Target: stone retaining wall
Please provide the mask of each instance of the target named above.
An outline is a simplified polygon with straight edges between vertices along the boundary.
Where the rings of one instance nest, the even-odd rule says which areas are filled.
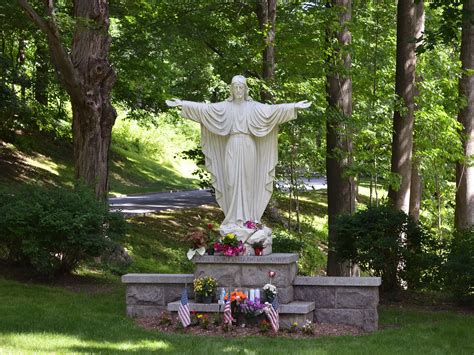
[[[122,277],[122,283],[127,284],[126,295],[126,315],[132,317],[148,317],[157,316],[167,309],[168,303],[179,300],[183,291],[184,286],[187,284],[190,299],[194,297],[193,286],[194,274],[127,274]]]
[[[316,322],[353,325],[361,328],[366,331],[373,331],[378,329],[378,315],[377,308],[379,301],[379,295],[378,288],[381,283],[381,279],[376,277],[302,277],[300,276],[295,278],[294,284],[294,292],[295,300],[307,301],[311,301],[315,302],[314,318]]]
[[[305,277],[297,276],[293,283],[295,301],[315,302],[312,320],[318,322],[353,325],[361,328],[366,331],[373,331],[378,329],[378,316],[377,307],[379,300],[378,289],[382,279],[374,277]],[[136,317],[155,316],[166,310],[169,303],[179,300],[185,284],[187,284],[190,298],[194,297],[192,292],[193,274],[127,274],[122,277],[122,282],[127,284],[126,301],[128,317]]]

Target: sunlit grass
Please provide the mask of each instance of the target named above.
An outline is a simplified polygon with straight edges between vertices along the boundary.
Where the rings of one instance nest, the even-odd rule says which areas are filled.
[[[125,316],[125,291],[123,286],[117,283],[105,291],[96,293],[67,291],[57,286],[45,286],[19,283],[0,278],[0,353],[36,354],[41,353],[106,353],[110,354],[123,353],[224,354],[418,354],[473,354],[474,346],[471,337],[474,316],[452,312],[405,309],[398,307],[380,307],[380,323],[382,330],[371,334],[357,337],[348,336],[333,338],[294,339],[283,337],[247,337],[241,338],[201,337],[184,334],[169,335],[142,329],[135,325],[133,321]]]

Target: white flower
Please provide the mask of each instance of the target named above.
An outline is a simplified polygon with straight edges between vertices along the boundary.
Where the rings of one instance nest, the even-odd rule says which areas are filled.
[[[266,284],[263,286],[263,290],[271,292],[274,294],[277,294],[277,290],[276,286],[275,286],[271,284]]]

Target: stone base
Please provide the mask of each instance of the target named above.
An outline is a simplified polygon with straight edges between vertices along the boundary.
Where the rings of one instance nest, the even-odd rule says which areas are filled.
[[[195,277],[211,276],[217,280],[218,286],[230,289],[261,288],[266,284],[270,282],[276,286],[278,290],[280,303],[288,303],[293,301],[293,282],[296,276],[297,268],[297,254],[272,254],[265,256],[237,256],[233,257],[221,256],[207,256],[197,257],[192,260],[196,266]],[[273,271],[276,273],[272,280],[269,276],[269,271]]]

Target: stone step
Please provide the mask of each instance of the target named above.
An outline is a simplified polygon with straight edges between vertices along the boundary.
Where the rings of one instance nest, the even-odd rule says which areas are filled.
[[[313,321],[313,315],[315,307],[315,303],[313,302],[296,301],[286,304],[281,304],[279,309],[280,319],[280,328],[290,328],[295,322],[300,326],[304,325],[308,321]],[[191,312],[212,313],[222,313],[224,309],[224,305],[220,305],[216,303],[206,304],[193,302],[191,299],[188,304]],[[171,312],[178,312],[180,301],[177,301],[168,303],[167,309]]]
[[[281,314],[306,314],[315,310],[315,302],[294,301],[287,304],[281,304],[279,312]],[[201,303],[197,303],[189,299],[189,303],[188,303],[190,311],[202,312],[205,313],[212,313],[223,312],[224,305],[220,305],[216,303],[207,304]],[[168,303],[167,310],[173,312],[177,312],[179,308],[180,301],[177,301]]]

